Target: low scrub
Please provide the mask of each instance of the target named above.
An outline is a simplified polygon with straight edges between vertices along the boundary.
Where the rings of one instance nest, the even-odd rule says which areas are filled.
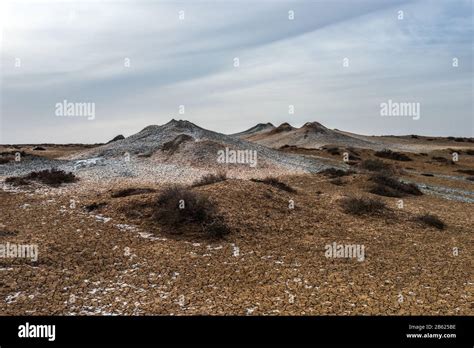
[[[32,181],[40,182],[49,186],[55,187],[59,187],[62,183],[72,183],[78,181],[78,178],[74,174],[70,172],[68,173],[62,170],[54,169],[49,170],[35,171],[30,173],[25,176],[19,177],[10,177],[5,180],[5,182],[16,186],[27,185]]]
[[[196,181],[192,184],[192,187],[197,187],[209,185],[227,180],[227,176],[225,172],[219,172],[221,173],[213,174],[209,174],[205,175]]]
[[[87,205],[84,206],[84,208],[87,212],[91,212],[97,210],[98,210],[107,206],[107,203],[105,202],[98,203],[94,202],[94,203]]]
[[[474,150],[469,149],[465,151],[466,154],[472,156],[474,156]]]
[[[354,173],[353,171],[346,171],[341,169],[333,168],[327,168],[320,172],[320,173],[325,175],[331,178],[336,178],[350,175]]]
[[[225,223],[223,219],[218,213],[216,205],[204,194],[195,192],[187,188],[180,186],[171,186],[163,190],[159,195],[155,205],[154,219],[176,233],[179,233],[190,224],[193,224],[201,230],[205,236],[215,238],[222,237],[230,232],[229,228]]]
[[[346,183],[339,177],[337,178],[335,178],[330,181],[331,184],[338,186],[342,186]]]
[[[374,155],[378,157],[383,158],[389,159],[397,161],[412,161],[412,159],[405,154],[397,152],[396,152],[386,149],[387,150],[379,151],[375,152]]]
[[[455,171],[458,172],[470,175],[474,175],[474,170],[468,169],[460,169]]]
[[[398,180],[397,178],[382,174],[373,175],[369,180],[375,183],[375,186],[368,192],[382,196],[391,197],[403,197],[407,195],[413,195],[418,196],[423,194],[415,184],[411,183],[404,183]]]
[[[5,183],[10,185],[17,186],[25,186],[30,184],[31,183],[24,178],[22,177],[8,177],[5,179]]]
[[[345,213],[356,215],[379,215],[387,210],[385,203],[380,200],[376,199],[366,198],[357,198],[353,197],[351,198],[347,198],[341,201],[341,205]]]
[[[436,216],[435,215],[427,214],[426,214],[415,217],[415,221],[427,226],[436,228],[440,230],[443,230],[446,226],[446,224]]]
[[[294,193],[296,192],[296,190],[290,186],[282,182],[278,179],[274,177],[268,177],[264,179],[251,179],[251,181],[259,183],[263,183],[269,185],[270,185],[279,189],[287,192]]]
[[[360,165],[361,168],[369,171],[378,172],[392,172],[394,167],[390,164],[380,160],[376,159],[368,159],[361,162]]]
[[[72,183],[78,180],[76,176],[73,173],[69,172],[68,173],[62,170],[54,169],[49,170],[45,170],[36,172],[32,172],[27,175],[24,179],[30,180],[37,181],[47,185],[55,187],[59,186],[64,183]]]
[[[156,190],[149,188],[125,188],[127,189],[122,189],[118,191],[112,193],[111,196],[113,198],[125,197],[129,196],[136,195],[151,193],[156,192]]]
[[[334,155],[339,155],[341,154],[340,151],[338,147],[328,147],[330,148],[325,148],[325,152],[326,150],[329,154]]]
[[[433,160],[440,163],[451,164],[455,164],[455,162],[451,160],[444,157],[437,156],[433,156],[432,159]]]

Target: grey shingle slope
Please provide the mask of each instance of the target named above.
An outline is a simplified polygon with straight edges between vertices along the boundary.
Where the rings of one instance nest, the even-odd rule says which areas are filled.
[[[163,125],[150,125],[139,132],[124,139],[89,150],[75,156],[75,159],[82,159],[94,157],[102,157],[109,159],[120,157],[127,153],[131,156],[143,157],[163,158],[162,154],[168,154],[166,161],[168,163],[178,162],[182,163],[187,161],[191,164],[198,165],[216,164],[217,160],[217,150],[228,148],[232,150],[256,150],[259,164],[265,164],[291,170],[297,170],[309,172],[317,172],[329,166],[318,160],[297,155],[283,153],[264,146],[246,141],[233,136],[223,134],[204,129],[188,121],[174,119]],[[176,147],[172,153],[166,150],[172,142],[176,143]]]

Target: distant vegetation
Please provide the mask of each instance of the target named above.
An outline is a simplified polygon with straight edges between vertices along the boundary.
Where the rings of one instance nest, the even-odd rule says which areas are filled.
[[[399,161],[412,161],[412,159],[405,154],[397,152],[396,152],[386,149],[387,150],[379,151],[375,152],[374,155],[378,157],[383,158]]]
[[[294,193],[296,192],[296,190],[290,186],[282,182],[278,179],[274,177],[268,177],[264,179],[251,179],[251,181],[259,183],[263,183],[269,185],[270,185],[279,189],[287,192]]]
[[[156,192],[156,190],[149,188],[125,188],[127,189],[122,189],[112,193],[110,197],[116,198],[121,197],[125,197],[135,195],[150,193]]]
[[[66,173],[65,171],[56,169],[50,169],[52,170],[35,171],[30,173],[25,176],[19,177],[8,177],[4,182],[10,184],[17,186],[27,185],[34,181],[38,182],[54,187],[58,187],[64,183],[72,183],[78,181],[78,178],[72,173]]]
[[[348,171],[340,169],[332,168],[333,167],[322,170],[320,173],[325,175],[331,178],[336,178],[350,175],[354,173],[353,171],[349,170]]]
[[[390,164],[380,160],[376,159],[368,159],[363,161],[362,161],[359,166],[363,169],[370,171],[377,172],[392,172],[394,167]]]

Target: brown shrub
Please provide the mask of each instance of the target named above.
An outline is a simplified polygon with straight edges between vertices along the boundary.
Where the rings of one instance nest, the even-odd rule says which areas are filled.
[[[334,155],[339,155],[341,154],[338,147],[328,147],[330,148],[325,148],[325,152],[326,150],[329,154]]]
[[[101,209],[102,208],[108,205],[107,204],[106,202],[96,203],[95,201],[94,203],[87,205],[84,206],[84,209],[89,212],[90,212]]]
[[[460,169],[455,171],[458,172],[470,175],[474,175],[474,170],[468,169]]]
[[[356,215],[378,215],[382,213],[387,210],[385,203],[379,200],[368,198],[357,198],[354,197],[345,199],[340,203],[345,213]]]
[[[157,198],[154,215],[154,219],[160,223],[173,229],[175,233],[179,233],[189,224],[193,224],[200,227],[201,231],[208,237],[222,237],[230,232],[229,228],[225,223],[222,217],[218,214],[216,205],[204,194],[194,192],[184,187],[178,186],[171,186],[164,189]]]
[[[294,193],[296,192],[296,190],[290,186],[282,182],[278,179],[274,177],[268,177],[264,179],[251,179],[251,181],[259,183],[263,183],[277,188],[281,190],[283,190],[287,192]]]
[[[441,230],[445,228],[446,224],[437,217],[437,216],[429,214],[425,214],[416,217],[415,220],[416,221],[427,226],[434,227]]]
[[[5,183],[15,186],[25,186],[30,184],[30,182],[26,180],[22,177],[8,177],[5,179]]]
[[[340,169],[334,168],[330,167],[332,168],[327,168],[320,172],[320,173],[325,175],[331,178],[336,178],[350,175],[354,173],[353,171],[347,171]]]
[[[24,179],[29,180],[38,181],[42,183],[50,186],[57,187],[64,183],[72,183],[78,180],[74,174],[70,172],[68,173],[62,170],[54,169],[44,170],[36,172],[32,172],[25,176]]]
[[[338,178],[333,179],[329,182],[332,184],[338,186],[343,186],[345,183],[342,179],[338,177]]]
[[[383,158],[399,161],[412,161],[412,159],[405,154],[397,152],[394,152],[388,149],[384,150],[375,152],[374,155],[378,157]]]
[[[64,183],[70,183],[75,182],[79,179],[72,173],[67,173],[61,170],[51,169],[52,170],[35,171],[21,177],[8,177],[4,182],[10,184],[17,186],[28,185],[32,181],[36,181],[53,187],[57,187]]]
[[[156,190],[149,188],[125,188],[127,189],[122,189],[118,191],[112,193],[111,196],[112,198],[125,197],[135,195],[150,193],[156,192]]]
[[[390,164],[380,160],[376,159],[368,159],[361,162],[360,165],[361,168],[369,171],[380,172],[392,172],[394,167]]]
[[[404,183],[400,181],[396,178],[392,177],[382,174],[378,174],[372,176],[369,180],[377,184],[368,192],[375,194],[383,196],[392,197],[403,197],[407,195],[416,195],[418,196],[423,194],[415,184],[411,183]]]
[[[444,157],[437,156],[433,156],[432,159],[433,160],[437,162],[448,164],[455,164],[455,162],[451,160]]]

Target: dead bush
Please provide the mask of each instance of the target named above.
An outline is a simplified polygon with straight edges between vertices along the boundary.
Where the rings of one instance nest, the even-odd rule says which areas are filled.
[[[125,188],[127,189],[122,189],[118,191],[112,193],[111,196],[113,198],[125,197],[129,196],[136,195],[151,193],[156,192],[156,190],[149,188]]]
[[[390,164],[380,160],[376,159],[369,159],[362,161],[360,164],[360,168],[370,171],[377,172],[393,172],[393,166]]]
[[[392,197],[403,197],[407,195],[414,195],[418,196],[423,194],[415,184],[411,183],[404,183],[400,181],[396,178],[386,175],[382,174],[378,174],[372,176],[369,180],[377,184],[368,192],[375,194],[383,196]]]
[[[189,224],[193,224],[201,229],[204,235],[215,238],[222,237],[230,232],[229,228],[225,223],[223,219],[218,213],[216,205],[204,194],[195,192],[187,188],[180,186],[171,186],[166,188],[160,193],[156,202],[156,208],[154,214],[154,219],[160,223],[174,230],[175,233],[179,233]]]
[[[107,206],[107,203],[105,202],[98,203],[94,202],[94,203],[87,205],[84,206],[84,208],[87,212],[91,212],[97,210],[98,210]]]
[[[287,192],[294,193],[296,192],[296,190],[290,186],[282,182],[278,179],[274,177],[268,177],[264,179],[251,179],[251,181],[259,183],[263,183],[269,185],[270,185],[279,189]]]
[[[334,168],[330,167],[332,168],[327,168],[320,172],[322,174],[329,177],[330,178],[336,178],[350,175],[354,173],[353,171],[347,171],[340,169]]]
[[[474,170],[468,169],[460,169],[455,171],[458,172],[470,175],[474,175]]]
[[[405,154],[397,152],[392,151],[388,149],[384,149],[386,150],[374,152],[376,153],[373,154],[378,157],[383,158],[399,161],[412,161],[412,159]]]
[[[328,147],[330,148],[325,148],[325,152],[326,150],[329,154],[334,155],[339,155],[341,154],[340,151],[338,147]]]
[[[78,180],[73,173],[67,173],[62,170],[50,169],[51,170],[35,171],[30,173],[24,176],[18,177],[8,177],[4,182],[10,184],[17,186],[27,185],[34,181],[40,182],[49,186],[57,187],[64,183],[70,183],[75,182]]]
[[[332,184],[338,186],[342,186],[346,183],[339,177],[334,179],[333,179],[329,182]]]
[[[36,171],[30,173],[24,177],[26,180],[30,180],[37,181],[42,183],[53,187],[57,187],[64,183],[72,183],[78,180],[74,174],[70,172],[68,173],[62,170],[54,169],[44,170],[36,172]]]
[[[342,200],[341,205],[345,213],[356,215],[379,215],[387,210],[385,203],[380,200],[368,198],[359,198],[353,197]]]
[[[445,228],[446,224],[436,216],[434,215],[429,214],[425,214],[416,217],[415,220],[416,221],[427,226],[434,227],[441,230]]]
[[[30,184],[30,182],[26,180],[22,177],[8,177],[5,179],[5,183],[8,184],[15,186],[25,186]]]
[[[451,164],[455,164],[455,162],[451,160],[444,157],[437,156],[433,156],[432,159],[433,160],[440,163]]]

